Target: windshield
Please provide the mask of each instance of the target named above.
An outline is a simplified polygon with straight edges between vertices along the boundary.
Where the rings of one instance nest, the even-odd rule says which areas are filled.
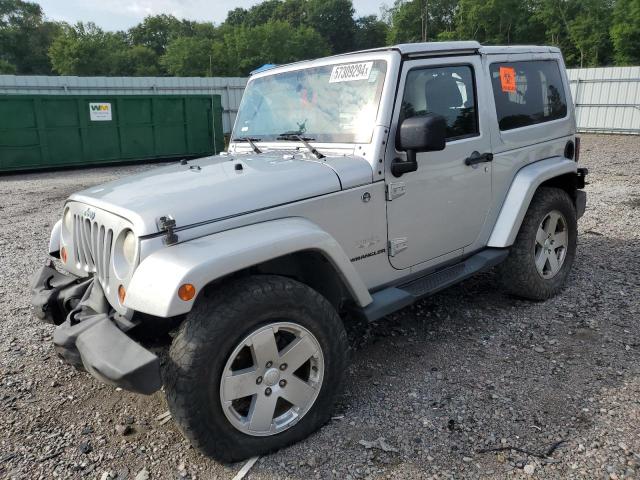
[[[249,137],[255,140],[277,140],[280,135],[294,133],[319,142],[334,143],[367,143],[371,141],[386,72],[386,61],[379,60],[363,62],[331,65],[265,76],[249,82],[243,96],[234,130],[234,137]]]

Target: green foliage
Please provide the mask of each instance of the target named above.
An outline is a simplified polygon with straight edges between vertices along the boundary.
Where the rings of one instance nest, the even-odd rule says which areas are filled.
[[[544,26],[536,21],[535,10],[535,3],[531,1],[515,0],[459,0],[455,20],[456,24],[455,35],[459,38],[473,39],[490,44],[544,43],[544,36],[538,33],[544,31]]]
[[[567,64],[573,66],[591,66],[607,64],[611,61],[611,44],[608,32],[611,19],[611,0],[539,0],[533,4],[533,14],[537,22],[544,27],[544,35],[541,41],[560,47],[565,57]]]
[[[240,25],[251,27],[262,25],[277,18],[279,8],[282,3],[278,0],[266,0],[253,6],[247,13],[247,17]]]
[[[79,22],[74,26],[65,26],[61,34],[56,37],[49,51],[49,55],[55,72],[62,75],[113,75],[118,74],[118,67],[120,63],[121,51],[127,48],[125,36],[122,32],[105,32],[92,22],[86,23]]]
[[[416,1],[396,0],[393,7],[387,12],[388,20],[390,24],[387,39],[389,44],[420,42],[423,36],[422,18],[423,18],[422,2]]]
[[[232,26],[240,26],[248,23],[248,19],[249,13],[245,8],[238,7],[232,10],[227,13],[227,17],[225,21],[226,24]]]
[[[547,44],[559,46],[562,50],[568,65],[589,66],[608,64],[612,59],[612,39],[616,39],[614,32],[631,31],[640,32],[640,19],[624,22],[626,13],[632,10],[631,3],[639,4],[640,0],[396,0],[385,16],[390,25],[388,41],[394,43],[437,38],[439,40],[463,40],[474,39],[484,44]],[[613,3],[625,6],[617,7],[621,14],[618,29],[611,28]],[[621,63],[630,63],[633,53],[616,54],[616,60]],[[628,52],[639,52],[638,43],[630,40]],[[616,52],[623,50],[626,42],[615,43]]]
[[[636,65],[640,64],[640,0],[617,0],[613,10],[611,32],[611,36],[614,47],[616,64],[621,65]]]
[[[248,9],[240,8],[236,8],[228,12],[225,24],[229,26],[245,26],[252,27],[263,24],[272,20],[279,20],[284,21],[295,27],[306,24],[308,16],[308,8],[309,4],[308,0],[266,0]]]
[[[168,73],[173,76],[205,76],[209,75],[210,57],[212,54],[212,42],[206,38],[186,37],[177,37],[166,47],[166,52],[160,61]]]
[[[17,70],[15,66],[7,61],[3,59],[0,59],[0,74],[15,74]]]
[[[125,76],[157,76],[164,73],[159,63],[159,59],[154,50],[146,46],[140,45],[134,45],[128,48],[125,48],[117,52],[114,58],[114,74]]]
[[[214,42],[212,49],[213,75],[245,76],[256,68],[268,63],[279,64],[323,56],[330,53],[330,49],[326,41],[312,28],[304,26],[294,27],[283,21],[270,21],[265,24],[253,27],[243,26],[228,27],[222,39]]]
[[[353,50],[356,25],[353,16],[355,11],[351,0],[308,0],[308,15],[307,24],[318,32],[329,44],[334,53],[341,53]]]
[[[536,21],[544,26],[544,38],[547,43],[560,47],[568,63],[572,63],[572,59],[576,56],[577,50],[573,44],[569,35],[568,26],[569,19],[575,15],[575,1],[571,0],[538,0],[536,6],[534,17]]]
[[[432,41],[450,36],[455,26],[454,21],[458,0],[396,0],[394,4],[386,13],[390,26],[388,40],[390,44],[426,41]]]
[[[385,46],[389,28],[387,24],[374,15],[361,17],[356,20],[356,27],[354,39],[354,48],[358,50],[367,49]]]
[[[611,12],[611,4],[605,0],[581,0],[580,7],[575,16],[568,23],[569,36],[578,51],[578,57],[572,62],[581,67],[592,67],[608,62],[611,56],[611,41],[609,35],[609,31]]]
[[[42,9],[39,5],[19,0],[0,0],[0,61],[3,61],[4,69],[8,69],[7,65],[13,65],[15,70],[23,74],[46,74],[51,73],[51,67],[47,53],[48,48],[60,29],[58,24],[44,20]]]
[[[352,0],[265,0],[250,7],[230,10],[223,24],[182,20],[167,14],[149,16],[126,32],[106,32],[93,23],[71,25],[46,20],[42,9],[37,3],[24,0],[0,0],[0,73],[94,75],[198,75],[244,75],[264,63],[285,63],[324,55],[399,43],[422,41],[475,39],[485,44],[549,44],[560,46],[569,66],[593,66],[614,63],[623,65],[640,63],[640,0],[397,0],[379,16],[372,15],[355,18]]]
[[[312,28],[319,33],[330,46],[333,53],[338,53],[352,50],[357,29],[356,22],[353,17],[354,11],[352,0],[265,0],[248,9],[238,8],[230,11],[225,22],[227,26],[257,27],[270,22],[283,21],[295,28],[304,26]]]
[[[308,23],[308,10],[307,6],[308,4],[307,0],[284,0],[279,5],[275,13],[276,17],[272,19],[283,20],[295,27],[303,25],[313,26]]]
[[[243,25],[246,27],[254,27],[264,24],[271,20],[280,20],[286,22],[291,26],[298,27],[301,25],[308,25],[309,0],[265,0],[247,10],[240,7],[230,10],[227,14],[227,18],[223,24],[236,27]]]
[[[151,49],[159,56],[163,55],[167,46],[172,39],[179,37],[192,35],[194,30],[195,22],[180,20],[171,15],[162,14],[154,16],[148,16],[139,24],[133,27],[129,30],[129,34],[131,41],[134,45],[142,45]]]

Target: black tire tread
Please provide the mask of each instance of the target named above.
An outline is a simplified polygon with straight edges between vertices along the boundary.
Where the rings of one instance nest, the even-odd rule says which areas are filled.
[[[500,282],[504,290],[511,295],[527,299],[540,301],[548,299],[560,292],[570,271],[575,256],[577,232],[577,224],[575,207],[569,195],[563,189],[548,187],[541,187],[535,193],[507,259],[499,266],[498,270]],[[540,223],[546,214],[553,209],[561,210],[568,222],[568,247],[564,263],[559,273],[551,279],[545,279],[540,276],[535,266],[532,253],[533,243]]]
[[[220,337],[246,331],[239,323],[248,304],[259,304],[276,299],[279,304],[288,305],[303,301],[299,308],[307,312],[313,312],[314,317],[322,320],[326,334],[336,347],[334,352],[324,352],[338,357],[329,360],[340,365],[346,364],[348,353],[347,336],[342,323],[331,303],[310,287],[289,278],[272,275],[260,275],[239,278],[211,291],[208,296],[198,301],[181,326],[170,348],[169,361],[164,373],[165,390],[171,413],[185,437],[200,451],[219,460],[230,462],[275,450],[306,437],[330,418],[334,399],[343,387],[344,374],[330,385],[323,385],[323,389],[331,398],[328,405],[318,405],[321,397],[299,423],[282,433],[269,437],[251,437],[238,431],[229,438],[217,431],[213,431],[202,418],[211,412],[205,412],[203,402],[199,401],[204,383],[197,365],[205,365],[210,359],[210,351],[202,346],[219,343]],[[328,361],[325,356],[325,368]],[[224,416],[221,410],[218,415]]]

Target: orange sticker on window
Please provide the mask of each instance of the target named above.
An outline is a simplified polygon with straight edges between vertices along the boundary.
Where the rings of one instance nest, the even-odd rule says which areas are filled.
[[[499,71],[501,83],[501,87],[503,92],[516,92],[516,76],[515,69],[511,67],[500,67]]]

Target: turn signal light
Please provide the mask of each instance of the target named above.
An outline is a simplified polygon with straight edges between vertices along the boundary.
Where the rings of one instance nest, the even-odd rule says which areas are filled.
[[[125,289],[121,284],[118,288],[118,297],[120,301],[121,304],[125,304],[124,303],[126,296],[126,291]]]
[[[60,251],[60,257],[63,263],[66,263],[67,261],[67,252],[65,247],[62,247]]]
[[[189,301],[193,299],[195,297],[196,291],[195,287],[191,284],[187,284],[180,285],[178,292],[178,297],[184,301]]]

